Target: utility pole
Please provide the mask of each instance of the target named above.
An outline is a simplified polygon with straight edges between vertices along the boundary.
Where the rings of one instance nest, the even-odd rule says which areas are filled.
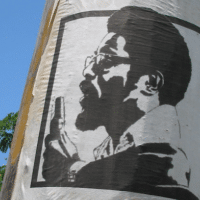
[[[128,199],[155,200],[167,199],[196,200],[200,199],[200,172],[200,149],[199,122],[200,116],[199,71],[200,59],[199,53],[200,45],[200,4],[198,0],[188,1],[179,1],[145,0],[141,1],[119,0],[48,0],[45,7],[40,29],[23,96],[1,193],[0,199],[5,200],[50,199],[54,200],[67,199]]]

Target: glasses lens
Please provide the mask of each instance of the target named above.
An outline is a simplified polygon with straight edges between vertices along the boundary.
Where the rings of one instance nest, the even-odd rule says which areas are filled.
[[[85,61],[85,67],[89,66],[92,63],[98,68],[102,70],[104,69],[108,69],[109,68],[114,67],[120,64],[130,64],[130,62],[129,58],[125,58],[111,55],[101,54],[99,54],[95,56],[88,56]]]
[[[96,63],[99,67],[104,68],[104,69],[109,68],[113,66],[115,66],[114,61],[113,63],[112,57],[107,55],[101,54],[100,54],[96,56]]]

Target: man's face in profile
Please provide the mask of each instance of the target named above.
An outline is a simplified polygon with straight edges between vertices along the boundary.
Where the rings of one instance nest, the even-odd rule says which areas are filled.
[[[130,65],[129,54],[124,49],[126,42],[125,38],[115,33],[108,33],[103,39],[100,44],[96,51],[94,56],[88,57],[86,60],[85,68],[83,74],[86,80],[91,80],[92,84],[94,85],[97,92],[99,98],[106,95],[108,96],[108,91],[112,93],[110,96],[119,96],[120,89],[124,88],[126,84],[127,80],[127,74],[130,69]]]
[[[122,36],[111,32],[106,35],[101,42],[95,53],[95,55],[87,57],[85,64],[85,68],[83,72],[85,79],[80,85],[80,89],[81,89],[84,95],[80,102],[83,109],[77,118],[76,125],[79,129],[83,131],[88,130],[94,130],[100,126],[105,126],[108,132],[113,129],[116,129],[117,125],[115,124],[126,123],[122,121],[130,122],[124,119],[125,115],[129,115],[128,110],[132,109],[132,108],[125,106],[123,101],[128,94],[129,94],[130,90],[127,86],[128,73],[130,70],[131,65],[129,53],[125,49],[126,43],[126,39]],[[109,122],[109,120],[113,120],[113,123]],[[115,132],[117,130],[112,130]],[[134,102],[134,106],[136,105]],[[120,127],[124,127],[123,125]]]

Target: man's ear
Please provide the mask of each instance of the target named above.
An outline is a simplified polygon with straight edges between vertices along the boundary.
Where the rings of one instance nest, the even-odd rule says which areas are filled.
[[[164,84],[164,78],[163,74],[159,71],[156,70],[156,71],[152,73],[145,77],[148,77],[145,83],[145,90],[142,90],[141,93],[146,96],[151,96],[157,93]]]

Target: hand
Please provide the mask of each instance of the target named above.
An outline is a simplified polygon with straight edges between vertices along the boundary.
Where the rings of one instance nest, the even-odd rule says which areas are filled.
[[[77,149],[73,142],[70,139],[64,129],[65,129],[65,117],[64,98],[62,97],[57,97],[55,103],[55,110],[53,119],[51,120],[50,127],[50,134],[48,138],[47,144],[49,147],[54,149],[67,158],[76,159],[78,159],[78,154]]]
[[[70,168],[70,172],[73,172],[78,173],[84,166],[88,164],[89,163],[87,163],[83,161],[78,161],[74,163]]]
[[[73,159],[77,159],[79,160],[77,149],[75,145],[71,141],[67,135],[67,134],[64,130],[64,133],[61,132],[60,135],[60,139],[58,140],[54,140],[49,142],[49,146],[60,153],[67,158]]]

